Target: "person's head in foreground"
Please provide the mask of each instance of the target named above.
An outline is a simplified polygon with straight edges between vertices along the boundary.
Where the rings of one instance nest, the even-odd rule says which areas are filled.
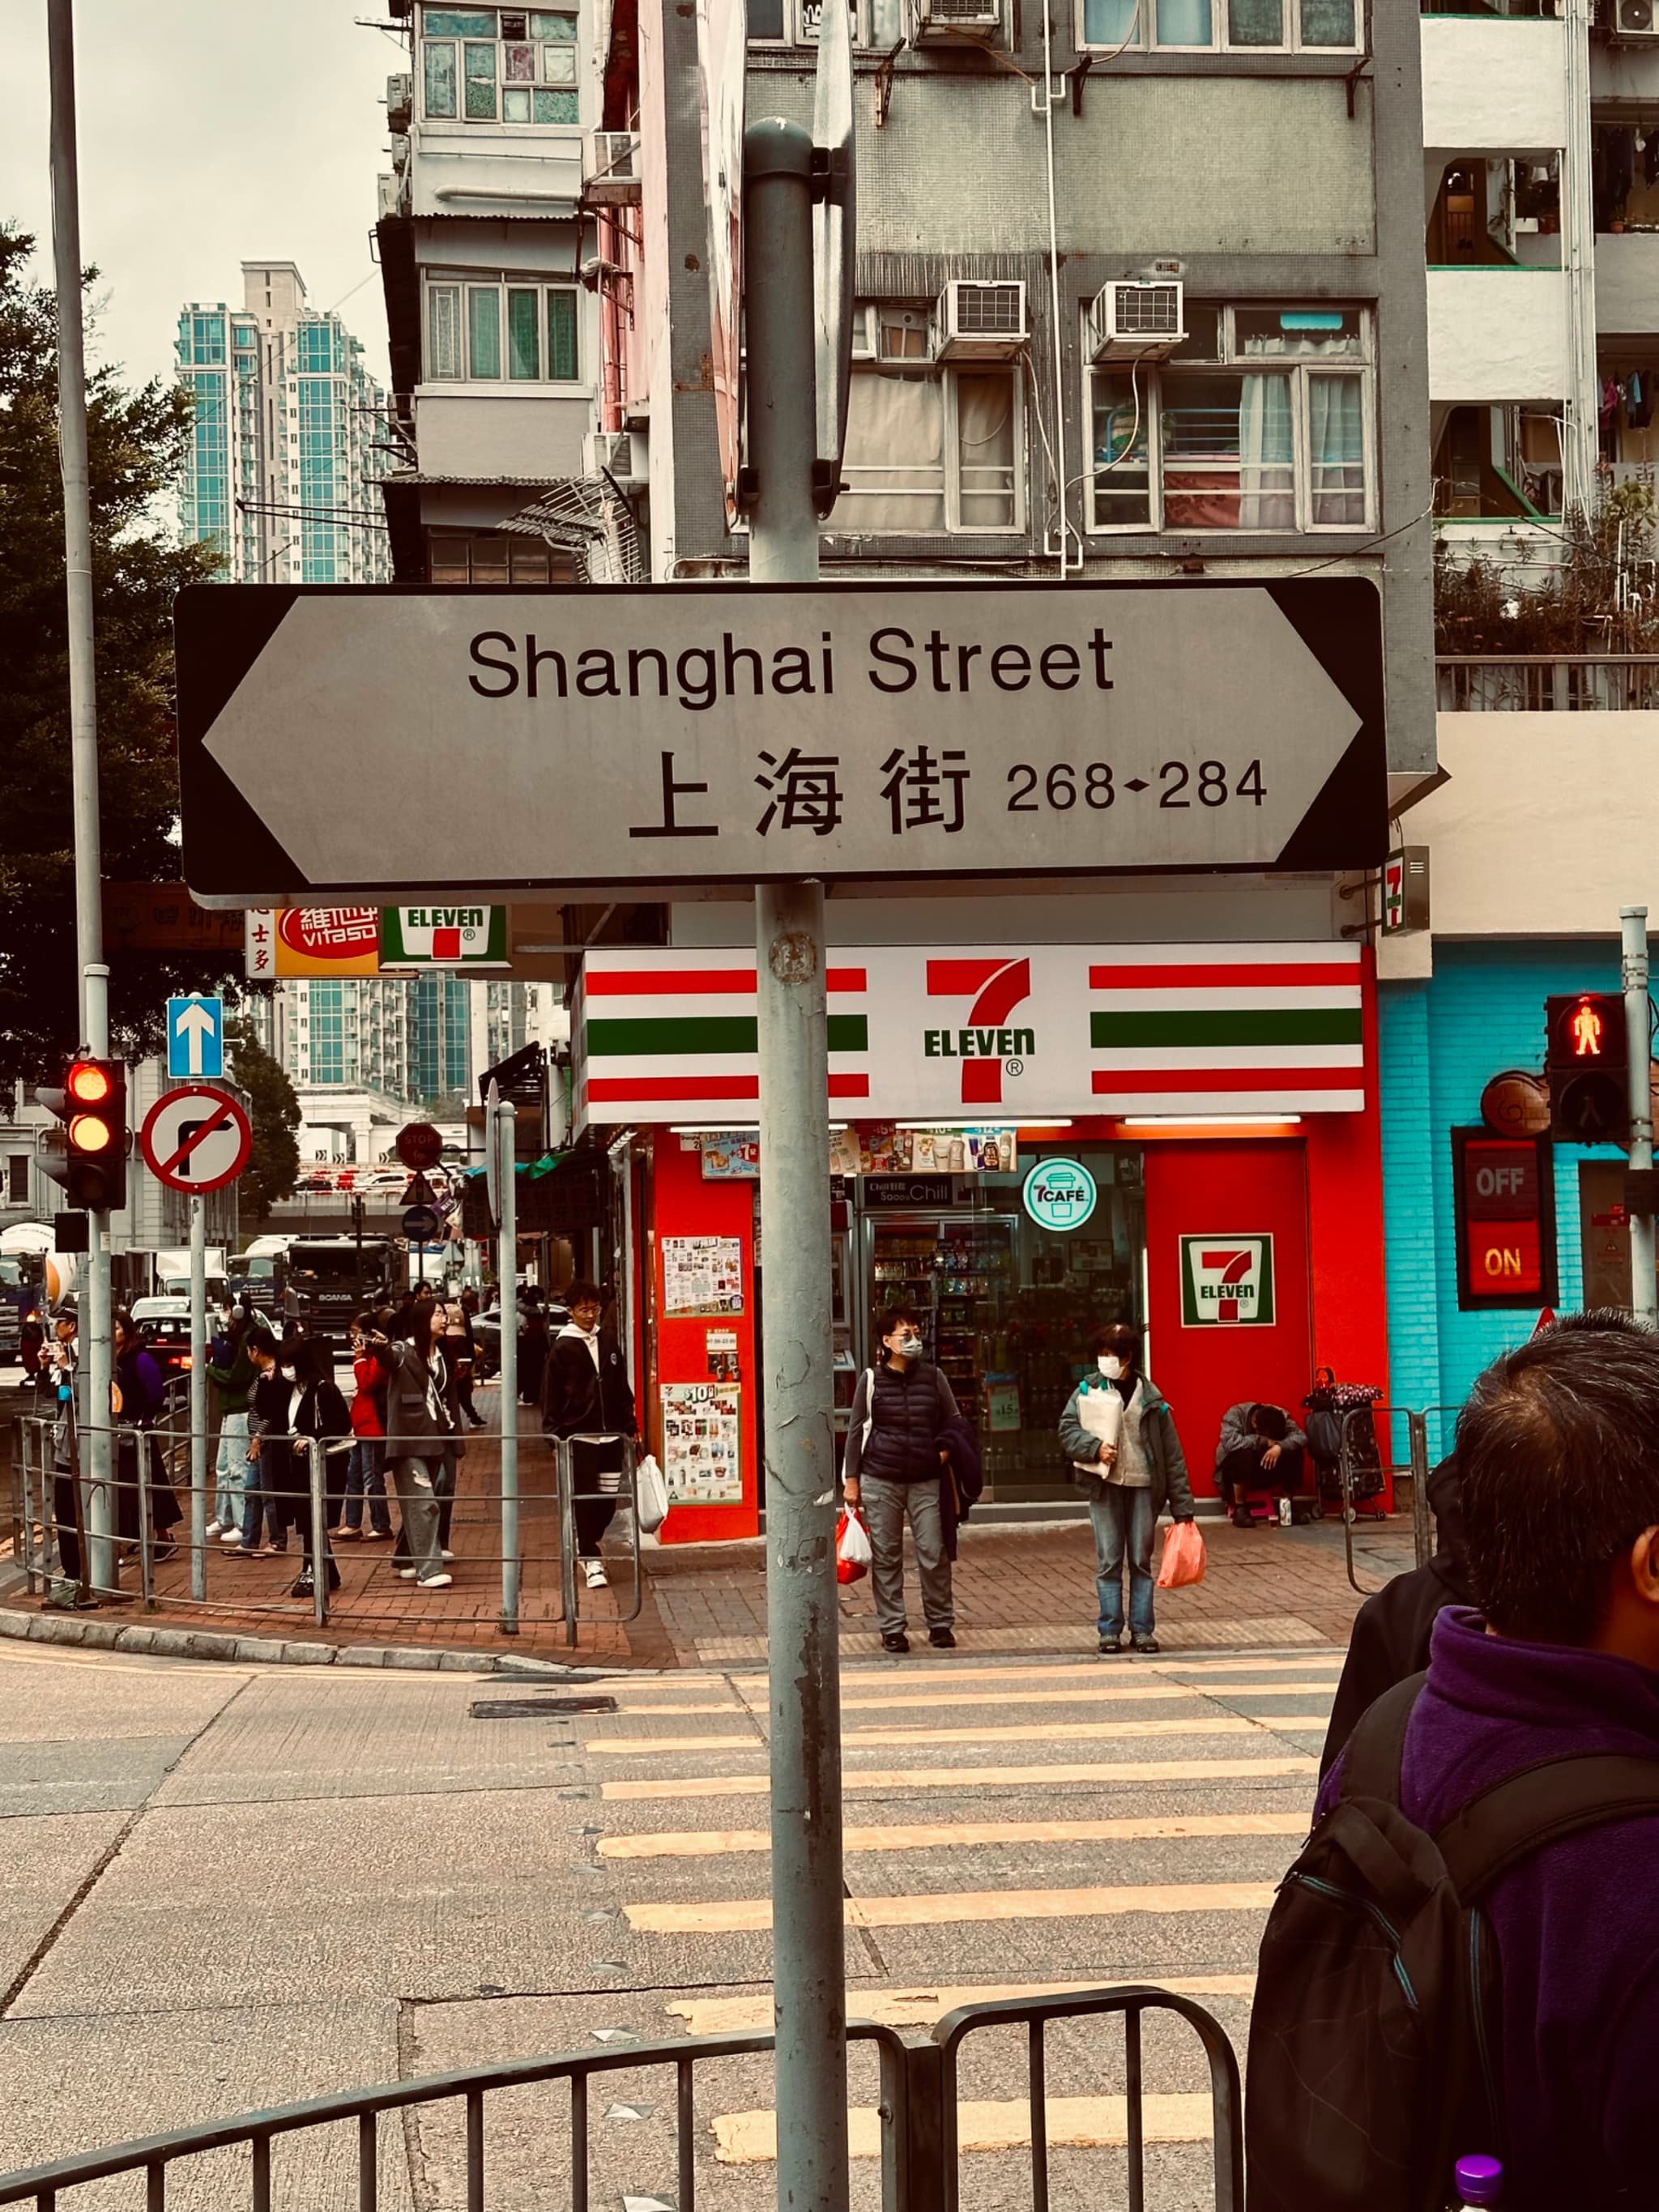
[[[1601,1650],[1659,1672],[1659,1336],[1614,1310],[1568,1317],[1494,1363],[1477,1382],[1458,1423],[1456,1457],[1473,1589],[1491,1630],[1503,1637]]]

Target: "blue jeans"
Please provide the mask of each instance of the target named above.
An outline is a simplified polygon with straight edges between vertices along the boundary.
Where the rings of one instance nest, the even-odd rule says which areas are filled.
[[[228,1413],[222,1417],[216,1467],[216,1484],[212,1517],[225,1532],[239,1525],[247,1474],[248,1416],[246,1412]]]
[[[1130,1582],[1129,1631],[1136,1642],[1154,1634],[1154,1576],[1151,1563],[1157,1522],[1149,1486],[1132,1487],[1106,1484],[1089,1502],[1097,1552],[1100,1636],[1109,1640],[1121,1636],[1123,1629],[1122,1574],[1127,1556]]]
[[[359,1529],[362,1523],[364,1500],[368,1501],[372,1528],[377,1534],[390,1535],[392,1527],[384,1479],[385,1442],[384,1437],[361,1436],[354,1439],[348,1463],[343,1522],[348,1528]]]

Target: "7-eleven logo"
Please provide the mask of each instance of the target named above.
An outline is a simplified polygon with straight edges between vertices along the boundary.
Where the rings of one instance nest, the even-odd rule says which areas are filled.
[[[1036,1045],[1032,1029],[1009,1027],[1009,1016],[1032,992],[1030,958],[1007,958],[992,955],[963,958],[930,959],[926,965],[927,997],[970,1000],[966,1027],[924,1031],[926,1056],[961,1059],[961,1097],[963,1105],[1000,1104],[1003,1099],[1003,1074],[1019,1075]]]
[[[1182,1322],[1186,1327],[1273,1325],[1273,1237],[1207,1234],[1181,1237]]]

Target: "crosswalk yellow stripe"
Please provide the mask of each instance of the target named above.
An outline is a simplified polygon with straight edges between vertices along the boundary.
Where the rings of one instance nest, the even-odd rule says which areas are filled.
[[[865,1928],[925,1926],[984,1922],[1212,1911],[1266,1911],[1273,1902],[1273,1884],[1242,1882],[1105,1886],[1041,1891],[1000,1890],[847,1899],[843,1902],[844,1925]],[[757,1899],[626,1904],[621,1908],[630,1928],[637,1932],[683,1934],[763,1931],[771,1928],[772,1901]]]
[[[978,1790],[1006,1784],[1152,1783],[1173,1781],[1204,1782],[1316,1775],[1319,1763],[1312,1755],[1285,1755],[1217,1759],[1156,1759],[1078,1765],[845,1770],[842,1791]],[[768,1774],[605,1780],[599,1791],[603,1801],[646,1802],[720,1796],[768,1796],[771,1786]]]
[[[853,1749],[864,1743],[973,1746],[994,1742],[1027,1742],[1259,1733],[1266,1729],[1327,1729],[1329,1715],[1273,1716],[1268,1718],[1218,1714],[1213,1717],[994,1725],[949,1729],[888,1726],[842,1730],[843,1745]],[[635,1757],[720,1750],[765,1749],[751,1735],[720,1735],[586,1738],[583,1748],[592,1754]]]
[[[1066,1996],[1097,1990],[1105,1985],[1098,1976],[1091,1980],[877,1990],[856,1984],[847,1987],[847,2016],[896,2027],[931,2027],[946,2013],[965,2004]],[[670,2002],[664,2008],[666,2015],[681,2019],[688,2034],[736,2034],[769,2031],[774,2023],[774,2004],[770,1991],[718,1998],[691,1997]],[[1216,1974],[1158,1978],[1150,1985],[1171,1993],[1198,1996],[1251,1998],[1256,1987],[1255,1973]]]
[[[1048,2098],[1045,2106],[1048,2143],[1055,2148],[1122,2147],[1127,2141],[1127,2104],[1121,2095],[1089,2098]],[[967,2101],[957,2106],[957,2146],[962,2152],[988,2153],[1027,2148],[1030,2141],[1029,2102],[1024,2100]],[[1170,2144],[1209,2141],[1212,2133],[1212,2100],[1205,2094],[1164,2094],[1143,2098],[1142,2121],[1146,2142]],[[730,2166],[774,2161],[776,2154],[775,2114],[770,2110],[754,2110],[714,2118],[716,2161]],[[877,2158],[881,2153],[881,2115],[872,2108],[848,2107],[848,2151],[854,2158]]]
[[[1023,1698],[1006,1690],[975,1692],[949,1699],[952,1706],[1024,1702],[1033,1706],[1127,1701],[1177,1701],[1187,1698],[1246,1696],[1294,1699],[1336,1689],[1337,1677],[1320,1681],[1231,1683],[1208,1689],[1171,1683],[1132,1684],[1115,1682],[1085,1687],[1033,1688]],[[842,1712],[937,1707],[942,1701],[937,1690],[881,1696],[843,1695]],[[634,1706],[627,1707],[628,1714],[730,1711],[729,1707]],[[763,1696],[750,1700],[750,1710],[764,1711],[768,1701]]]
[[[847,1827],[842,1838],[845,1852],[861,1853],[1017,1844],[1185,1839],[1200,1838],[1306,1834],[1310,1823],[1307,1811],[1109,1817],[1094,1820],[1039,1820]],[[756,1829],[650,1832],[601,1838],[597,1847],[601,1858],[631,1861],[667,1857],[706,1857],[721,1854],[763,1853],[770,1850],[770,1832]]]

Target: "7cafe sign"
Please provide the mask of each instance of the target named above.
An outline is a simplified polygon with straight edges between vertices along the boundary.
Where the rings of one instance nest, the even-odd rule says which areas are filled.
[[[416,872],[440,840],[449,879],[488,891],[773,880],[1090,874],[1159,868],[1332,870],[1380,866],[1388,842],[1379,597],[1367,579],[1327,576],[1284,580],[1034,583],[558,588],[483,594],[409,587],[192,585],[176,604],[183,841],[186,880],[203,903],[303,906],[325,898],[428,896]],[[376,793],[371,809],[318,805],[343,729]]]

